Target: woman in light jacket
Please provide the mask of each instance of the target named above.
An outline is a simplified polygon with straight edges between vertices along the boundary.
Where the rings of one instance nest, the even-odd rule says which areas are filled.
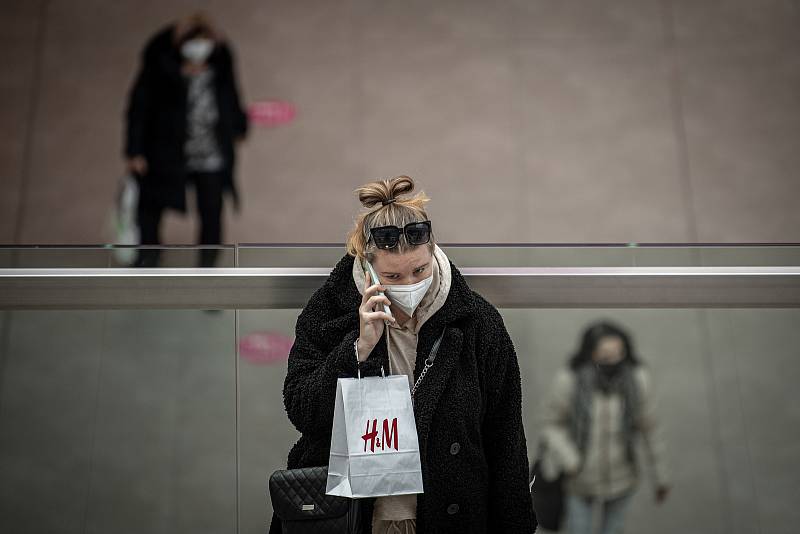
[[[409,198],[415,184],[408,176],[368,183],[357,190],[360,201],[369,210],[359,216],[347,244],[347,255],[338,263],[323,286],[314,294],[297,320],[295,343],[290,353],[284,389],[285,404],[290,420],[303,435],[289,454],[288,469],[328,465],[337,378],[344,376],[379,375],[381,368],[409,377],[409,385],[418,381],[434,342],[443,334],[438,354],[416,391],[414,405],[424,488],[424,494],[362,499],[366,532],[381,534],[461,534],[499,532],[507,534],[530,534],[536,528],[527,481],[527,451],[521,415],[521,378],[514,348],[498,311],[471,288],[435,242],[424,206],[428,199],[423,193]],[[365,262],[371,262],[379,280],[370,279]],[[271,533],[280,532],[280,522],[273,517]],[[383,311],[388,304],[392,316]]]
[[[663,444],[659,434],[652,396],[652,387],[649,374],[636,356],[629,335],[622,329],[608,322],[601,322],[588,327],[583,335],[579,351],[556,376],[551,397],[546,405],[543,431],[545,450],[542,467],[545,478],[555,478],[560,471],[566,474],[565,487],[567,495],[566,511],[567,529],[570,534],[588,534],[592,532],[593,506],[601,507],[601,534],[616,534],[622,531],[625,510],[636,487],[639,473],[636,451],[637,438],[642,438],[647,460],[655,477],[655,497],[659,504],[666,499],[669,489],[664,463]]]

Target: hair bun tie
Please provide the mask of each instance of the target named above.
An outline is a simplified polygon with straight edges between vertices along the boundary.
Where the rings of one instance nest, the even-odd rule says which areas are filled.
[[[382,205],[385,206],[394,203],[398,199],[392,198],[384,201],[382,201]]]

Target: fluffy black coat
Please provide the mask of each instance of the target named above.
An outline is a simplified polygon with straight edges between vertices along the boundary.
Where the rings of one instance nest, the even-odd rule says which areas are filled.
[[[419,333],[415,380],[439,333],[445,332],[436,360],[414,397],[425,493],[418,496],[417,534],[472,533],[533,533],[536,525],[528,485],[528,461],[521,412],[521,379],[515,350],[498,310],[469,288],[460,272],[452,265],[452,285],[444,306],[425,322]],[[353,257],[347,256],[340,261],[322,287],[312,297],[297,320],[295,343],[290,354],[283,398],[289,418],[302,435],[289,454],[288,469],[328,464],[337,378],[356,375],[358,364],[363,375],[378,375],[382,366],[389,369],[385,339],[378,344],[365,362],[357,364],[353,344],[359,334],[358,308],[362,299],[352,278]],[[366,532],[370,532],[373,499],[365,499]],[[280,533],[280,522],[273,517],[270,533]]]
[[[157,33],[147,44],[142,54],[142,65],[130,93],[128,106],[125,151],[127,157],[144,156],[148,163],[148,174],[139,179],[143,193],[155,195],[166,206],[182,211],[186,209],[185,193],[186,179],[184,148],[187,126],[187,83],[181,73],[182,58],[174,40],[175,25],[171,25]],[[231,192],[237,204],[238,199],[234,181],[235,157],[235,140],[245,136],[248,128],[247,116],[242,108],[234,72],[232,52],[226,43],[220,41],[207,61],[215,73],[213,82],[218,112],[216,136],[226,164],[222,172],[223,188]]]

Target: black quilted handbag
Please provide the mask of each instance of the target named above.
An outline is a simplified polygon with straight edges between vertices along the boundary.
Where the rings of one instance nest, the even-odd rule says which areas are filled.
[[[564,487],[564,474],[560,473],[556,480],[548,480],[543,476],[541,468],[541,456],[533,464],[530,475],[530,484],[532,500],[536,518],[538,525],[550,531],[560,531],[564,516],[565,500]]]
[[[269,490],[274,512],[281,521],[283,534],[360,534],[362,518],[359,501],[355,499],[325,495],[328,470],[327,466],[275,471],[271,476],[269,482]]]

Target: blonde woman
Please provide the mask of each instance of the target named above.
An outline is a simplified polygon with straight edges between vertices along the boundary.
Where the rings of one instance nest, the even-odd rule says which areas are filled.
[[[436,244],[425,206],[429,199],[422,193],[410,197],[415,182],[405,175],[393,179],[373,182],[356,189],[360,201],[367,210],[358,217],[347,243],[347,254],[335,267],[324,285],[314,294],[297,320],[296,340],[290,354],[284,389],[285,404],[290,420],[303,435],[289,454],[288,465],[290,469],[328,464],[336,385],[339,376],[378,375],[381,368],[408,376],[410,386],[418,381],[436,339],[443,336],[436,358],[415,393],[414,400],[425,494],[364,499],[365,531],[377,534],[472,533],[502,532],[508,534],[534,532],[535,523],[527,481],[528,467],[525,436],[522,423],[520,374],[515,350],[498,311],[469,287],[460,273]],[[271,533],[281,532],[280,522],[273,518]],[[370,276],[370,264],[378,278]]]

